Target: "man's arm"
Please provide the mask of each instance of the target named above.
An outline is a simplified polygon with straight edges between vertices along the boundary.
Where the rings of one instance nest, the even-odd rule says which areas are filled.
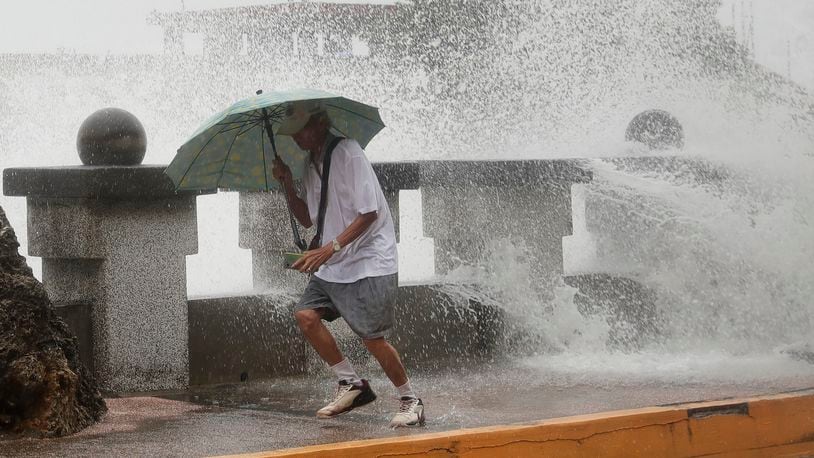
[[[304,227],[309,228],[313,225],[310,216],[307,205],[297,194],[295,188],[292,176],[289,168],[278,158],[275,158],[272,173],[277,180],[281,183],[284,189],[285,198],[287,199],[295,217]]]
[[[283,184],[285,191],[286,198],[291,206],[292,212],[297,220],[306,228],[310,228],[313,224],[311,220],[307,205],[296,193],[293,180],[289,179],[288,182],[284,182]]]
[[[317,270],[334,255],[332,240],[327,243],[319,248],[307,252],[297,261],[291,267],[305,273],[309,272],[313,272]],[[344,247],[352,243],[369,229],[372,224],[377,220],[378,216],[377,211],[367,213],[358,215],[352,222],[336,239],[339,244]]]
[[[341,246],[344,247],[350,244],[367,231],[370,226],[378,219],[378,212],[374,211],[364,214],[358,215],[354,220],[336,239]],[[332,247],[331,243],[328,244]]]

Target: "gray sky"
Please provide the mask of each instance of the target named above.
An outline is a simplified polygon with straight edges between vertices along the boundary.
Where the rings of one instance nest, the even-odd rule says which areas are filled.
[[[146,17],[152,10],[181,10],[183,6],[188,10],[259,4],[283,3],[287,0],[80,0],[0,0],[0,53],[17,52],[53,52],[61,50],[100,54],[115,53],[160,53],[162,49],[162,33],[160,28],[146,24]],[[404,0],[332,0],[341,3],[385,3],[404,2]]]
[[[148,26],[145,20],[150,11],[166,5],[176,4],[180,7],[180,1],[168,0],[143,0],[133,1],[111,0],[24,0],[2,0],[4,13],[0,18],[0,52],[54,52],[61,49],[86,53],[101,53],[162,52],[162,34],[158,27]]]
[[[183,2],[185,9],[199,9],[251,4],[279,3],[273,0],[157,0],[27,0],[0,0],[4,14],[0,17],[0,52],[55,52],[60,50],[99,54],[116,53],[160,53],[162,49],[162,37],[160,28],[146,24],[146,16],[153,10],[180,10]],[[788,73],[790,55],[792,78],[814,90],[814,0],[725,0],[719,16],[722,23],[740,28],[741,8],[748,12],[753,4],[755,19],[755,53],[757,61],[784,75]],[[389,3],[394,0],[343,0],[352,3]]]

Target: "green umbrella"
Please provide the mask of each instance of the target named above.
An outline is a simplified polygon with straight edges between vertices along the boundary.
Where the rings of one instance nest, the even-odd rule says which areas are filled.
[[[330,93],[318,90],[303,89],[299,90],[263,93],[259,90],[256,96],[239,101],[208,119],[180,148],[165,172],[172,180],[178,190],[212,190],[221,189],[251,191],[265,191],[281,189],[271,173],[274,158],[278,156],[289,166],[295,179],[301,178],[307,166],[308,153],[300,149],[289,135],[279,135],[284,132],[290,134],[303,125],[311,112],[324,110],[330,119],[335,134],[357,140],[363,148],[384,126],[377,108]]]

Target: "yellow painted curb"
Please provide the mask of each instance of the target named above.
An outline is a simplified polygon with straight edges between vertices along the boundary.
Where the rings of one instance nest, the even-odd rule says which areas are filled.
[[[727,457],[791,457],[814,456],[814,390],[746,399],[737,399],[628,410],[560,418],[526,424],[468,429],[403,437],[337,443],[233,456],[245,458],[276,457],[315,457],[352,458],[394,456],[469,457],[679,457],[702,456]]]

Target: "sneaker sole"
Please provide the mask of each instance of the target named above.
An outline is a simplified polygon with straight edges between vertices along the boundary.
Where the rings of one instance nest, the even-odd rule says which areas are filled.
[[[369,390],[370,391],[363,392],[358,396],[354,400],[350,406],[344,410],[330,415],[321,414],[317,413],[317,418],[322,419],[327,419],[334,418],[338,416],[346,413],[375,401],[377,397],[373,391]]]

